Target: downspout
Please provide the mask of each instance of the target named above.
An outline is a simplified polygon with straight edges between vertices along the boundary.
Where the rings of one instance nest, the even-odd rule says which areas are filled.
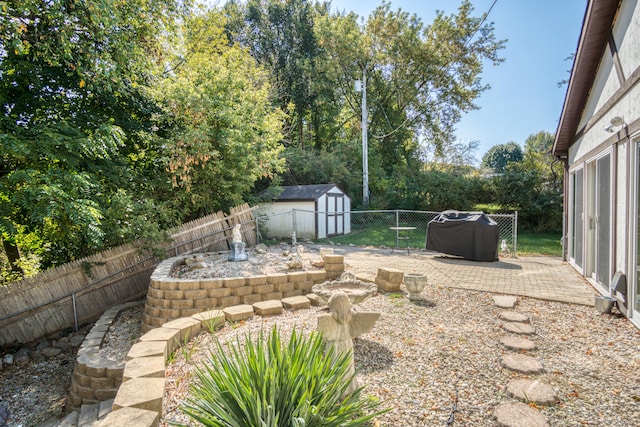
[[[629,133],[628,126],[625,126],[627,144],[626,175],[628,179],[626,181],[626,204],[625,227],[625,264],[625,269],[630,267],[629,272],[633,274],[627,274],[627,283],[626,306],[627,312],[623,314],[628,318],[632,317],[634,304],[628,299],[632,294],[630,288],[630,279],[637,281],[637,273],[633,273],[636,269],[635,265],[629,266],[632,261],[630,254],[635,254],[635,248],[633,248],[631,243],[638,240],[636,229],[635,232],[635,240],[630,237],[630,226],[632,210],[632,203],[631,184],[632,180],[636,181],[636,174],[631,171],[632,142]]]
[[[568,261],[567,253],[568,253],[568,210],[569,196],[568,198],[569,180],[569,171],[568,156],[556,157],[563,162],[563,209],[562,232],[562,259],[564,263]]]
[[[619,140],[613,143],[613,157],[612,163],[613,174],[612,172],[613,180],[611,216],[612,216],[611,220],[614,225],[613,230],[613,234],[611,255],[610,255],[613,260],[609,274],[609,279],[608,287],[611,287],[611,280],[616,270],[617,272],[617,228],[618,230],[617,221],[617,215],[618,209],[617,205],[618,197],[617,193],[618,175],[618,165],[619,161],[618,148]]]

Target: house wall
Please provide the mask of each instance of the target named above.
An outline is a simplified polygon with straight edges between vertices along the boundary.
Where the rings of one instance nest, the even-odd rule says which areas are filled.
[[[635,199],[636,186],[635,179],[638,166],[635,160],[637,156],[637,134],[633,134],[640,117],[640,83],[630,84],[640,71],[640,9],[638,0],[624,0],[612,31],[624,80],[623,82],[616,68],[610,47],[606,48],[581,119],[576,140],[569,148],[568,161],[570,172],[584,166],[585,227],[584,235],[586,239],[590,219],[586,216],[590,196],[586,191],[590,169],[586,166],[596,158],[606,153],[611,153],[611,213],[612,217],[610,249],[611,275],[618,271],[624,272],[631,286],[635,288],[636,278],[635,242],[637,209]],[[630,127],[617,128],[611,133],[605,130],[612,117],[621,116]],[[632,318],[635,323],[640,325],[640,320]]]

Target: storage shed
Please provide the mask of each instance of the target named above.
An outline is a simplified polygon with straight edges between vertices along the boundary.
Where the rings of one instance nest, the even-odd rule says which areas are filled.
[[[259,215],[262,219],[260,226],[260,233],[267,238],[289,238],[294,230],[298,238],[320,239],[350,233],[351,229],[350,218],[350,198],[338,187],[334,184],[284,186],[281,194],[270,203],[264,204],[259,210]]]

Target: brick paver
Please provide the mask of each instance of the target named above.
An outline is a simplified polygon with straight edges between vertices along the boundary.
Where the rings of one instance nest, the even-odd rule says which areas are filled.
[[[439,286],[459,288],[502,294],[525,296],[534,298],[593,306],[596,292],[592,286],[565,262],[556,257],[530,256],[515,258],[501,258],[496,262],[476,262],[424,251],[413,251],[408,255],[404,253],[391,253],[391,249],[365,249],[357,247],[336,247],[336,252],[345,251],[345,271],[357,274],[375,275],[379,268],[384,267],[394,268],[407,273],[422,273],[427,275],[429,286]]]

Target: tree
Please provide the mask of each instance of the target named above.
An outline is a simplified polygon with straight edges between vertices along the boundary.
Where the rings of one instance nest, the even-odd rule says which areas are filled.
[[[288,143],[304,146],[306,138],[304,121],[314,102],[315,95],[311,90],[311,83],[315,78],[315,63],[319,49],[314,30],[314,11],[309,0],[249,0],[246,4],[235,1],[228,2],[224,7],[230,17],[227,34],[231,39],[246,47],[259,64],[269,71],[271,82],[277,102],[281,109],[289,114],[285,137]]]
[[[529,136],[525,142],[525,149],[522,161],[508,163],[501,174],[495,177],[494,181],[498,203],[506,209],[518,210],[521,227],[531,231],[544,232],[557,232],[561,230],[562,224],[562,202],[563,188],[562,179],[563,173],[562,164],[553,158],[551,151],[554,139],[554,135],[543,131]]]
[[[496,145],[490,148],[488,152],[482,157],[482,165],[483,167],[492,169],[496,174],[504,173],[507,167],[511,163],[516,163],[522,161],[523,157],[522,147],[514,142],[507,142],[509,143]]]
[[[176,125],[175,130],[165,144],[171,155],[167,166],[175,191],[174,200],[183,207],[182,219],[191,219],[221,209],[225,210],[240,203],[258,179],[281,171],[284,161],[281,157],[281,132],[284,114],[269,102],[270,87],[267,74],[246,51],[238,46],[229,46],[224,36],[224,19],[219,13],[211,12],[202,16],[193,16],[186,20],[174,49],[176,56],[173,62],[178,64],[157,87],[156,95],[163,104]]]
[[[144,193],[158,181],[141,179],[152,174],[142,171],[151,165],[155,150],[153,134],[159,109],[144,91],[151,79],[159,50],[159,35],[167,31],[188,2],[165,0],[154,2],[136,0],[120,3],[88,0],[83,2],[22,0],[1,2],[0,27],[0,138],[3,148],[0,153],[0,232],[3,241],[27,251],[40,250],[45,268],[84,255],[104,246],[106,240],[117,241],[121,233],[132,225],[121,222],[116,229],[105,229],[105,212],[125,218],[129,204],[117,213],[109,207],[114,194],[123,191],[129,194],[131,203],[144,203]],[[36,247],[28,247],[27,242],[39,242]]]

